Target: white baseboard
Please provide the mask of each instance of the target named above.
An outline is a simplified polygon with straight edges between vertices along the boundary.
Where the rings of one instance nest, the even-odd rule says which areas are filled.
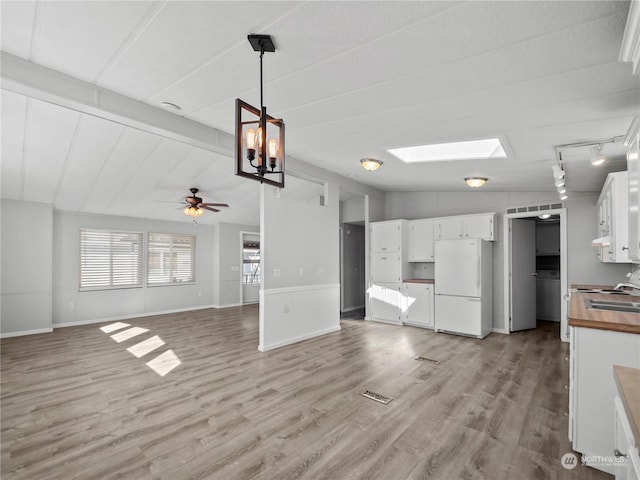
[[[298,337],[285,340],[268,345],[259,345],[258,348],[259,351],[264,352],[296,343],[306,340],[318,337],[329,333],[333,333],[341,330],[340,324],[338,326],[315,332]]]
[[[492,328],[492,333],[506,334],[510,334],[510,332],[508,330],[496,328]]]
[[[85,325],[99,323],[132,319],[133,318],[147,317],[152,316],[161,315],[206,309],[211,308],[219,308],[213,305],[209,305],[207,306],[201,306],[153,312],[144,312],[128,315],[108,317],[97,319],[93,319],[55,324],[54,323],[53,328],[60,328]]]
[[[210,307],[217,309],[222,309],[236,307],[243,306],[243,304],[241,303],[235,303],[231,304],[217,305],[213,305]]]
[[[381,323],[391,324],[393,325],[402,326],[404,322],[384,319],[372,318],[370,320]]]
[[[39,334],[46,333],[51,333],[53,330],[53,328],[46,328],[42,329],[38,329],[22,331],[15,332],[11,332],[0,334],[0,338],[7,338],[19,336]]]

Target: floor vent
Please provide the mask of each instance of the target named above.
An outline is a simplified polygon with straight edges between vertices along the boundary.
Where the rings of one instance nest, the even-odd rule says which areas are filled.
[[[380,403],[387,404],[394,399],[391,398],[374,392],[367,390],[359,394],[367,398],[371,399]]]
[[[436,365],[440,365],[442,362],[438,360],[433,359],[421,356],[417,356],[416,358],[415,356],[415,360],[426,362]]]

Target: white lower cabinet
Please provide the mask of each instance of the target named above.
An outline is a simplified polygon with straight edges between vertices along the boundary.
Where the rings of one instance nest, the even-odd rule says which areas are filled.
[[[371,287],[370,304],[370,317],[375,320],[402,325],[402,315],[403,297],[400,283],[373,283]]]
[[[599,460],[603,458],[611,458],[615,449],[616,438],[614,416],[614,401],[617,391],[613,374],[613,364],[640,369],[640,335],[629,333],[580,327],[571,327],[571,337],[570,414],[569,422],[574,450],[581,453],[586,464],[614,475],[616,466],[612,463],[603,464]]]
[[[612,456],[615,460],[615,480],[625,480],[638,479],[640,474],[634,461],[638,456],[638,451],[634,439],[630,424],[620,397],[616,396],[614,401],[615,405],[615,449]]]
[[[402,284],[402,289],[404,305],[404,310],[403,323],[409,325],[429,328],[433,328],[434,324],[434,284],[416,283],[407,282]]]

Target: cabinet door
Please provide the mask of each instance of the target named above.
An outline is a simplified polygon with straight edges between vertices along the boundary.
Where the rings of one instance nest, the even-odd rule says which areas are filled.
[[[405,322],[413,325],[426,326],[432,326],[432,317],[430,311],[432,307],[432,301],[430,301],[429,289],[430,285],[411,283],[405,283],[403,286],[404,299],[406,312]]]
[[[640,145],[640,133],[627,154],[628,178],[629,185],[628,192],[628,215],[629,219],[628,223],[629,233],[629,258],[637,262],[640,261]]]
[[[395,285],[388,285],[385,291],[385,319],[397,323],[402,323],[402,309],[404,304],[403,299],[401,284],[397,284]]]
[[[370,239],[372,252],[396,252],[400,250],[400,225],[397,223],[386,223],[375,223],[371,225],[371,234]]]
[[[371,287],[370,304],[371,311],[370,316],[376,319],[385,319],[386,305],[386,301],[385,297],[386,293],[386,286],[379,284],[374,283]]]
[[[409,228],[408,255],[409,261],[414,262],[429,262],[434,260],[434,221],[412,221]]]
[[[629,466],[628,460],[633,441],[633,436],[629,422],[620,399],[617,395],[614,400],[615,410],[615,441],[614,445],[616,450],[625,456],[618,456],[614,465],[615,471],[615,480],[628,480]]]
[[[370,269],[371,267],[371,277],[373,281],[387,283],[397,283],[402,281],[401,265],[400,258],[398,253],[390,252],[392,253],[373,253],[371,256]]]
[[[457,239],[463,237],[463,223],[461,218],[451,218],[447,219],[441,219],[438,223],[438,239]]]
[[[465,238],[479,238],[487,240],[494,240],[493,229],[493,215],[480,215],[478,216],[472,216],[463,218],[463,233]]]

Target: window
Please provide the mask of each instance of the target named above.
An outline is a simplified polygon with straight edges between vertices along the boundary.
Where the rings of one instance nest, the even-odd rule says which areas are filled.
[[[260,261],[260,246],[259,241],[244,240],[243,245],[243,284],[260,284],[261,280]]]
[[[196,241],[194,235],[149,233],[148,244],[148,264],[147,281],[148,285],[169,285],[195,282],[195,247]]]
[[[130,232],[108,231],[80,229],[80,290],[89,290],[119,288],[142,287],[142,233]]]

